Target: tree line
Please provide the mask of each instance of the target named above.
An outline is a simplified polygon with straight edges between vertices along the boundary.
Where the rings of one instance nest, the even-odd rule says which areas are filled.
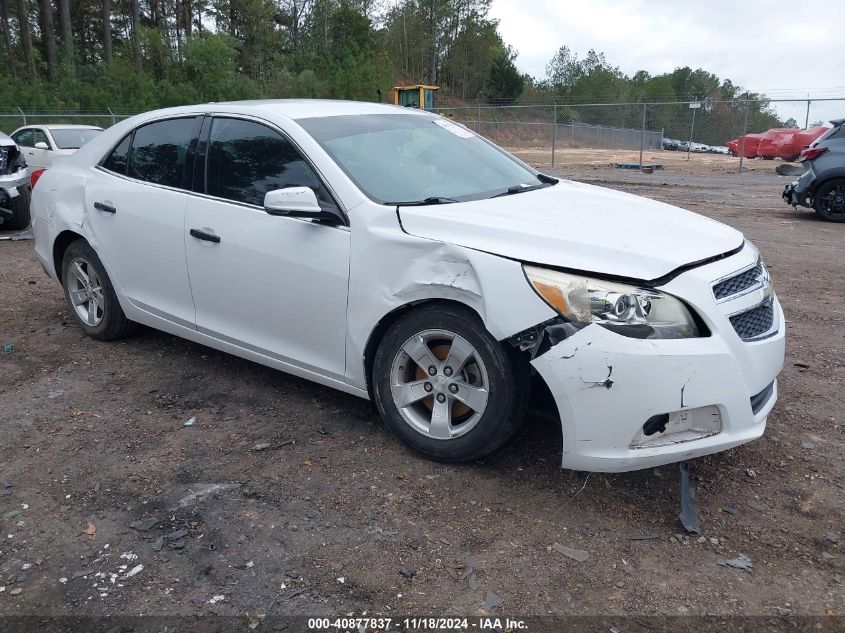
[[[734,119],[743,99],[755,99],[748,128],[781,124],[763,96],[744,93],[729,80],[700,69],[681,68],[655,77],[643,70],[630,77],[593,50],[582,59],[563,45],[550,61],[542,79],[520,73],[515,65],[516,52],[500,37],[497,21],[490,16],[490,0],[0,0],[0,57],[0,107],[105,109],[141,110],[195,102],[268,97],[319,97],[375,100],[395,84],[425,82],[441,86],[440,103],[453,103],[480,100],[491,103],[534,102],[673,102],[705,97],[729,103],[717,105],[708,119],[713,126],[720,116]],[[574,108],[560,110],[559,119],[611,125],[636,121],[639,111]],[[670,113],[654,110],[649,125],[671,129]]]

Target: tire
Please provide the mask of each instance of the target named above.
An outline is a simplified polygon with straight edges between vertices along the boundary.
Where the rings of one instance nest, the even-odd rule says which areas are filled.
[[[762,156],[762,159],[765,160],[774,160],[774,156]]]
[[[795,162],[799,159],[799,155],[792,155],[783,158],[784,162]]]
[[[12,218],[6,221],[0,226],[2,229],[15,230],[23,230],[29,226],[31,219],[30,211],[31,193],[31,189],[27,186],[19,190],[19,195],[11,199],[10,204],[10,209],[13,214]]]
[[[816,188],[814,195],[814,208],[817,215],[826,221],[837,222],[845,222],[845,178],[835,178],[826,181]]]
[[[119,303],[110,280],[100,259],[88,243],[80,239],[70,244],[65,252],[62,263],[62,275],[61,279],[67,302],[80,326],[92,338],[103,341],[112,341],[128,335],[134,328],[135,324],[127,319]],[[85,284],[85,278],[89,281],[90,287]]]
[[[529,367],[527,362],[513,354],[493,338],[476,315],[468,309],[453,305],[431,304],[407,313],[389,328],[380,342],[374,358],[371,380],[374,401],[383,419],[392,432],[413,449],[434,460],[453,463],[476,460],[502,446],[515,434],[524,418],[529,396]],[[407,398],[409,404],[400,407],[401,398]],[[423,359],[420,364],[411,358]],[[435,414],[439,424],[434,425]]]

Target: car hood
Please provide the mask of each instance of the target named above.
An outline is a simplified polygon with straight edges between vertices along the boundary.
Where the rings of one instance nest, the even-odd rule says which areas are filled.
[[[526,262],[642,280],[657,279],[684,265],[714,257],[740,247],[744,239],[740,232],[723,224],[691,212],[646,198],[600,187],[562,180],[555,186],[503,197],[462,203],[398,208],[402,226],[409,235],[446,242]]]

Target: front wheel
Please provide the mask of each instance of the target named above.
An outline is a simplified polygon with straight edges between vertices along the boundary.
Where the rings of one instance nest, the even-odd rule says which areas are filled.
[[[836,178],[823,183],[816,191],[814,197],[814,207],[817,215],[825,220],[835,222],[845,222],[845,178]]]
[[[515,433],[523,419],[528,398],[528,365],[514,357],[489,334],[475,314],[457,306],[439,304],[424,307],[410,312],[390,327],[379,345],[373,364],[372,389],[377,408],[391,431],[415,450],[439,461],[462,462],[478,459],[503,445]]]

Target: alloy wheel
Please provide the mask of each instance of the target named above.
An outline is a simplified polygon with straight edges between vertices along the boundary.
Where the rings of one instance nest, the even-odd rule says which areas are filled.
[[[489,394],[489,383],[486,367],[478,351],[464,338],[448,330],[432,329],[417,333],[405,342],[395,356],[391,367],[390,382],[393,400],[404,421],[416,431],[432,439],[447,440],[462,436],[474,428],[486,410]]]
[[[95,268],[84,258],[78,257],[72,260],[67,270],[66,284],[71,303],[77,315],[84,324],[90,327],[97,327],[103,320],[105,302],[101,282]]]
[[[834,218],[839,218],[845,216],[845,183],[838,183],[828,187],[820,196],[826,214]]]

